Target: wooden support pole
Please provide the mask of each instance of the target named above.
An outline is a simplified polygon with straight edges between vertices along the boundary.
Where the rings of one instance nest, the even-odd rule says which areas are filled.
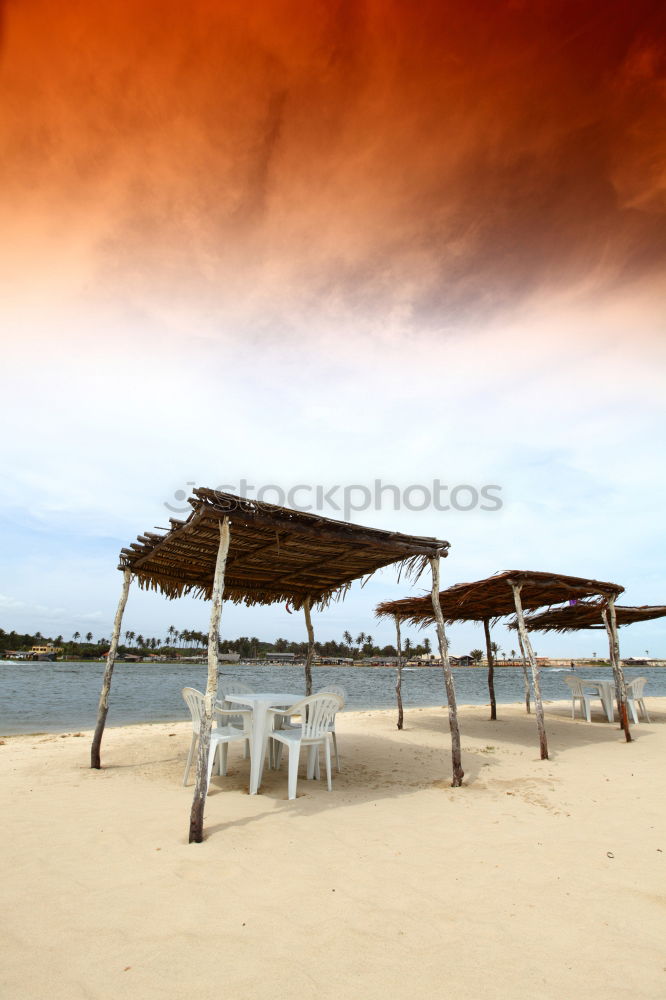
[[[314,632],[311,619],[311,600],[308,594],[303,603],[303,607],[308,637],[308,646],[305,667],[305,676],[306,696],[312,695],[312,665],[315,653],[314,644]]]
[[[530,642],[525,625],[520,594],[523,585],[509,581],[513,593],[517,619],[518,631],[522,641],[522,646],[530,664],[534,693],[536,718],[540,744],[540,755],[542,760],[549,759],[543,707],[541,695],[539,672],[535,655]]]
[[[107,657],[98,707],[98,713],[96,726],[91,747],[91,769],[101,769],[101,743],[107,716],[110,689],[121,629],[124,610],[126,605],[131,579],[131,570],[126,568],[123,572],[123,582],[120,600],[117,608],[109,651]]]
[[[453,677],[450,664],[447,641],[439,598],[439,578],[440,556],[429,558],[432,574],[432,590],[431,594],[438,640],[447,694],[452,753],[452,787],[461,786],[464,775],[461,760],[460,734],[457,715],[457,707]]]
[[[615,607],[615,596],[608,597],[606,608],[602,609],[602,616],[609,640],[609,651],[611,664],[613,671],[620,724],[625,733],[626,742],[632,742],[627,707],[627,695],[625,678],[620,658]]]
[[[520,632],[518,632],[518,638],[521,652],[524,683],[524,690],[526,710],[527,714],[531,714],[530,693],[530,682],[528,672],[528,663],[527,656]]]
[[[195,785],[190,817],[189,843],[202,843],[203,837],[204,809],[207,791],[208,775],[208,763],[214,706],[217,695],[218,676],[219,626],[221,615],[226,563],[230,540],[229,520],[226,516],[220,525],[220,540],[216,562],[213,587],[211,613],[208,638],[208,667],[207,684],[200,730]]]
[[[490,721],[496,721],[497,717],[495,692],[494,687],[494,658],[491,644],[490,627],[488,618],[484,618],[483,623],[486,642],[488,669],[488,685],[490,701]]]
[[[397,645],[397,660],[396,683],[395,688],[398,710],[398,715],[397,728],[403,730],[403,707],[401,691],[402,675],[402,657],[401,640],[400,619],[398,615],[394,616],[396,629]]]

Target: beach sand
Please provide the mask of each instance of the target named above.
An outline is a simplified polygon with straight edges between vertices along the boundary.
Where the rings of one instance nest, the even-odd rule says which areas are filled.
[[[300,779],[298,800],[287,801],[286,767],[266,775],[260,796],[247,796],[248,765],[237,746],[230,748],[230,775],[213,779],[206,807],[206,842],[187,844],[192,787],[182,787],[182,773],[191,731],[189,721],[106,729],[100,773],[89,769],[90,733],[7,737],[1,747],[2,871],[0,994],[8,1000],[105,1000],[109,998],[352,998],[425,997],[494,998],[663,998],[666,994],[666,702],[647,699],[653,722],[635,727],[636,742],[626,745],[616,725],[570,719],[568,702],[545,705],[551,760],[539,761],[535,721],[518,706],[499,706],[500,721],[490,724],[486,706],[460,709],[465,787],[452,790],[447,711],[410,708],[401,734],[392,711],[344,713],[337,718],[343,769],[329,794],[324,783]]]

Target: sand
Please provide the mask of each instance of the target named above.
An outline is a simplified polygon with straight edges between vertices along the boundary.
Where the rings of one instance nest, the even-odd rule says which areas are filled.
[[[545,706],[552,760],[539,761],[535,722],[518,706],[500,706],[501,721],[490,724],[485,706],[460,709],[465,787],[450,788],[450,744],[445,710],[408,709],[405,731],[397,732],[394,712],[344,713],[337,718],[343,768],[329,794],[324,783],[300,779],[298,800],[286,800],[286,767],[266,775],[260,796],[247,796],[248,765],[237,746],[230,748],[230,775],[214,779],[206,806],[206,842],[186,844],[192,788],[182,788],[182,773],[191,729],[185,722],[106,729],[101,773],[89,770],[90,733],[7,737],[0,748],[2,828],[2,945],[0,995],[8,1000],[77,1000],[81,998],[349,998],[428,997],[491,998],[663,998],[666,994],[666,702],[648,698],[653,723],[636,726],[636,741],[627,746],[615,725],[570,720],[568,703]]]

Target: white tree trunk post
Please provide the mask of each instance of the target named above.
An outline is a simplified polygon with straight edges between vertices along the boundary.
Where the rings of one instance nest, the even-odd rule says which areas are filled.
[[[308,646],[305,667],[305,674],[306,696],[312,695],[312,665],[315,653],[314,644],[314,632],[311,619],[311,599],[308,595],[303,602],[303,607],[308,637]]]
[[[99,700],[96,726],[91,747],[91,768],[100,770],[101,766],[100,748],[108,711],[109,694],[122,624],[123,615],[128,596],[131,579],[131,570],[128,568],[123,571],[123,582],[121,594],[115,618],[110,646],[107,656],[101,691]]]
[[[488,669],[488,685],[490,701],[490,721],[496,721],[497,716],[495,690],[494,689],[494,658],[491,644],[490,627],[488,618],[484,618],[483,623],[486,642]]]
[[[430,558],[432,574],[432,601],[441,659],[447,695],[452,753],[452,787],[461,786],[464,775],[461,760],[461,749],[454,682],[449,659],[448,644],[445,632],[444,621],[439,600],[439,578],[440,556]]]
[[[511,581],[510,585],[513,592],[519,634],[522,640],[523,647],[530,664],[534,693],[536,718],[540,744],[540,755],[542,760],[549,758],[545,727],[543,705],[541,696],[539,672],[535,655],[528,636],[524,621],[522,605],[520,597],[522,586]]]
[[[398,715],[397,728],[402,731],[404,718],[401,690],[402,676],[402,657],[401,640],[400,619],[398,615],[394,616],[396,629],[397,645],[397,662],[396,683],[395,688],[398,711]]]
[[[524,688],[525,702],[527,714],[531,714],[530,693],[530,682],[528,672],[528,662],[526,653],[520,632],[518,632],[518,637],[522,660],[522,666],[524,681]]]
[[[627,695],[625,679],[619,653],[619,642],[617,628],[615,606],[615,596],[608,598],[607,605],[602,611],[602,616],[606,629],[609,641],[609,649],[611,664],[613,671],[620,724],[625,733],[626,742],[632,742],[627,707]]]
[[[226,562],[230,540],[229,520],[226,516],[220,525],[220,540],[216,562],[212,596],[212,606],[208,638],[208,672],[203,714],[200,727],[195,786],[190,818],[189,843],[202,843],[203,837],[204,809],[207,791],[208,760],[209,756],[214,706],[217,695],[218,678],[219,626],[221,616]]]

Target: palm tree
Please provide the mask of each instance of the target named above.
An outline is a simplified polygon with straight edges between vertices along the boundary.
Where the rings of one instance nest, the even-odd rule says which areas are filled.
[[[74,642],[78,642],[80,638],[80,634],[77,630],[73,635],[73,640]]]
[[[403,646],[405,653],[406,660],[408,659],[412,648],[412,644],[410,639],[406,638],[404,641]]]
[[[364,632],[362,632],[357,636],[356,641],[356,643],[359,648],[360,649],[363,645],[366,639],[366,636]]]
[[[475,664],[479,664],[483,658],[483,651],[480,649],[472,649],[469,654]]]
[[[515,660],[516,654],[516,652],[513,648],[511,651],[511,656],[512,660]]]
[[[430,654],[431,652],[431,644],[430,639],[426,637],[424,640],[423,644],[424,650],[426,654]]]
[[[90,643],[91,642],[93,638],[93,634],[92,632],[88,632],[86,635],[86,641]]]
[[[367,654],[372,655],[373,645],[373,640],[371,635],[366,635],[365,640],[364,649],[369,653]]]
[[[345,631],[343,634],[343,640],[351,653],[352,643],[353,645],[353,639],[349,631]]]

